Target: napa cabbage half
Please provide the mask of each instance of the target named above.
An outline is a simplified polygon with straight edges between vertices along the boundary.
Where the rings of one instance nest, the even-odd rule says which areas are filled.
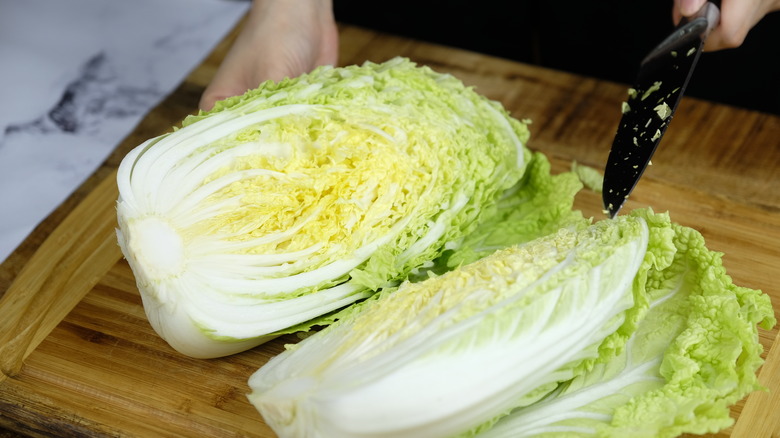
[[[306,327],[392,283],[429,266],[446,251],[458,250],[466,236],[499,212],[499,200],[527,196],[546,199],[550,208],[569,212],[576,186],[566,177],[554,181],[548,173],[527,174],[527,169],[547,166],[545,158],[524,146],[530,134],[525,123],[511,117],[499,104],[480,95],[451,75],[437,73],[401,57],[386,62],[339,68],[323,67],[300,77],[262,84],[259,88],[217,103],[212,111],[187,118],[180,128],[139,145],[123,159],[118,174],[118,241],[132,269],[151,325],[174,349],[193,357],[216,357],[248,349],[280,333]],[[525,223],[546,221],[543,211],[524,216]],[[519,229],[506,242],[527,240],[532,236]],[[560,191],[549,188],[561,181]],[[564,222],[573,216],[560,215]]]

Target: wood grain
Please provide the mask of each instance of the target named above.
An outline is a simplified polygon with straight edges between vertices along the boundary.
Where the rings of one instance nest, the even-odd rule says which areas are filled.
[[[732,433],[732,437],[780,437],[780,421],[777,421],[778,411],[780,404],[780,398],[776,395],[780,392],[780,349],[776,347],[771,350],[759,375],[759,382],[766,387],[766,391],[756,392],[748,398],[735,426]],[[780,334],[774,338],[774,346],[780,341]]]
[[[116,186],[110,178],[105,178],[65,219],[42,244],[0,300],[0,308],[6,316],[0,322],[0,366],[3,376],[14,376],[21,370],[23,360],[93,287],[106,272],[121,256],[117,246],[113,241],[116,215],[111,203],[105,201],[119,196]]]
[[[175,352],[153,332],[146,319],[132,273],[118,251],[114,238],[115,171],[122,157],[136,144],[166,131],[195,109],[200,95],[235,36],[236,30],[163,102],[153,110],[84,185],[43,222],[0,268],[0,422],[6,435],[107,437],[186,436],[217,436],[273,437],[272,433],[246,399],[246,378],[296,337],[286,336],[242,354],[214,360],[189,359]],[[711,249],[724,252],[724,265],[737,284],[766,291],[779,309],[780,294],[775,281],[780,260],[780,192],[776,190],[780,165],[780,118],[691,99],[684,99],[651,166],[625,208],[651,206],[657,211],[669,211],[674,221],[701,231]],[[341,65],[405,56],[440,71],[452,73],[485,95],[503,103],[516,117],[533,119],[530,147],[549,156],[555,173],[568,170],[573,161],[599,168],[605,163],[627,86],[540,68],[348,26],[341,26]],[[733,408],[736,425],[711,437],[780,437],[780,347],[771,348],[779,335],[776,329],[759,333],[769,359],[759,375],[768,392],[756,392]],[[585,190],[577,198],[576,207],[592,217],[602,218],[600,197]]]

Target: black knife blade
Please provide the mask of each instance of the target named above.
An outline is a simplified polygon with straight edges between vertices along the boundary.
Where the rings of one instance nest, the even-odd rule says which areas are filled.
[[[683,20],[674,32],[645,57],[640,66],[638,77],[629,92],[629,97],[623,105],[623,112],[607,162],[604,173],[602,196],[605,213],[614,218],[642,176],[669,124],[686,88],[707,36],[719,21],[719,8],[712,2],[707,2],[695,16]]]

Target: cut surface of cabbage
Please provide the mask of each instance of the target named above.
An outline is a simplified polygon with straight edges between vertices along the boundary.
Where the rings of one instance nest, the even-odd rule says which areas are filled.
[[[119,244],[134,273],[149,320],[156,331],[178,351],[194,357],[215,357],[242,351],[301,324],[307,323],[372,295],[380,287],[405,278],[411,271],[432,261],[447,248],[454,248],[480,223],[506,190],[520,184],[532,155],[525,145],[529,133],[525,124],[511,117],[499,104],[480,95],[453,77],[398,58],[382,63],[338,68],[324,67],[297,78],[263,84],[260,88],[218,103],[213,111],[185,119],[182,127],[138,146],[122,160],[117,179],[120,194],[117,204]]]

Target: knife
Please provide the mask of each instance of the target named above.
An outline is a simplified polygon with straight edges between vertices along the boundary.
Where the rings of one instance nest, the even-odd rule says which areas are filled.
[[[716,26],[720,18],[719,1],[709,1],[692,17],[684,18],[674,31],[648,54],[642,61],[637,79],[629,90],[629,97],[623,104],[623,112],[607,162],[604,173],[602,196],[605,213],[614,218],[643,174],[668,126],[685,90],[709,32]]]

